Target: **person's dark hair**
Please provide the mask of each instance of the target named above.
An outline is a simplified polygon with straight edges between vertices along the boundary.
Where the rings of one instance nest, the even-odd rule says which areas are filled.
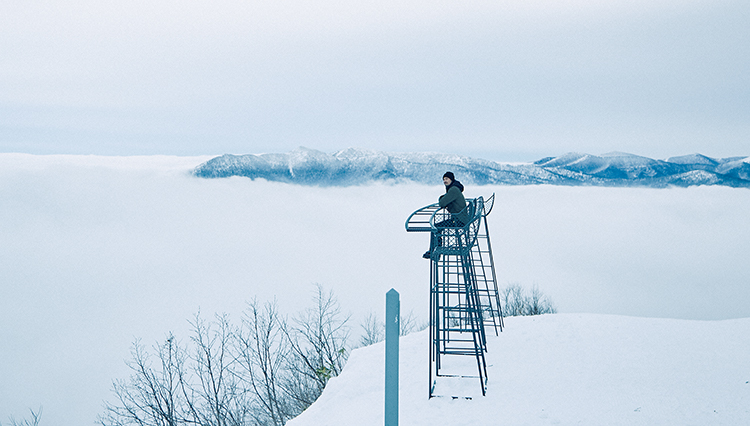
[[[453,173],[449,171],[447,171],[443,176],[444,178],[447,177],[452,181],[455,181],[455,177]]]

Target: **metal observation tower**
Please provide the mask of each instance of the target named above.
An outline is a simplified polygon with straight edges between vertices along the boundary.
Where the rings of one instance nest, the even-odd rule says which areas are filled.
[[[496,336],[503,326],[503,319],[491,246],[487,218],[494,204],[494,194],[486,201],[481,197],[467,200],[466,212],[470,220],[463,226],[451,220],[453,215],[436,203],[421,208],[412,213],[406,221],[406,232],[429,232],[434,244],[430,259],[430,344],[429,393],[430,398],[434,396],[435,386],[439,377],[472,377],[445,371],[445,356],[470,356],[475,357],[482,394],[485,395],[487,379],[485,355],[487,350],[485,328],[493,326]]]

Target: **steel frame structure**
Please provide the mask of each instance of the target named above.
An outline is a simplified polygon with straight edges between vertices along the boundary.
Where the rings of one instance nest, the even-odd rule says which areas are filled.
[[[482,223],[479,228],[476,243],[472,248],[472,260],[476,276],[477,288],[482,309],[482,315],[485,325],[493,327],[497,336],[504,326],[502,310],[497,283],[497,276],[493,257],[488,224],[487,217],[491,212],[494,206],[495,194],[492,194],[483,204],[483,215],[481,219]]]
[[[406,223],[406,231],[411,232],[429,232],[433,241],[430,262],[430,336],[429,398],[433,397],[437,377],[469,377],[442,372],[444,356],[473,356],[476,360],[478,376],[483,396],[486,392],[487,372],[484,354],[487,350],[485,326],[493,326],[496,334],[502,330],[503,324],[500,302],[486,216],[491,212],[494,202],[494,193],[486,204],[482,197],[467,200],[466,213],[470,219],[466,225],[452,220],[455,216],[435,204],[423,207],[410,215]]]

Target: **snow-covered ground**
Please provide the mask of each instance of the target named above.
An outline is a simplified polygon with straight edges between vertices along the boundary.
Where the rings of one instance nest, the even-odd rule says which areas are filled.
[[[428,263],[420,258],[428,242],[426,236],[405,233],[404,222],[412,210],[435,201],[442,190],[439,177],[435,185],[373,185],[339,188],[306,187],[239,178],[209,180],[192,177],[188,171],[209,157],[160,157],[37,156],[0,153],[0,422],[44,406],[43,425],[77,426],[93,423],[114,379],[126,377],[130,345],[136,337],[149,344],[163,338],[170,331],[184,338],[188,320],[199,308],[205,316],[224,311],[236,316],[250,299],[269,300],[276,297],[282,310],[290,313],[308,305],[316,282],[335,292],[344,310],[351,312],[355,336],[359,321],[371,311],[382,315],[385,292],[394,286],[401,294],[402,311],[425,319],[428,299]],[[536,283],[564,313],[580,312],[637,316],[713,320],[750,317],[746,259],[750,249],[750,229],[747,225],[750,195],[746,189],[711,187],[672,189],[468,186],[467,196],[497,194],[497,204],[489,219],[501,286],[514,281],[528,287]],[[512,320],[500,341],[516,333]],[[491,373],[491,390],[503,375]],[[687,344],[677,352],[694,350]]]
[[[533,317],[506,318],[506,329],[497,337],[489,337],[487,358],[489,383],[486,396],[482,398],[478,379],[438,378],[436,389],[440,396],[428,400],[427,360],[428,334],[421,332],[402,338],[400,354],[400,424],[414,426],[499,425],[696,425],[749,425],[750,418],[750,319],[711,321],[656,319],[594,314],[558,314]],[[298,417],[289,422],[289,426],[383,425],[384,343],[354,351],[342,375],[331,380],[320,399]],[[477,375],[475,369],[466,369],[465,373]]]

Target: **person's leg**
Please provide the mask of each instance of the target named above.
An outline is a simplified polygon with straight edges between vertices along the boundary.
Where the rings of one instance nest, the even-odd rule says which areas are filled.
[[[423,254],[423,258],[428,259],[431,257],[431,253],[433,252],[435,248],[435,247],[440,244],[436,244],[436,239],[439,239],[438,238],[435,232],[431,232],[430,237],[430,243],[429,250]]]
[[[439,229],[435,232],[431,232],[430,245],[429,251],[425,252],[423,255],[424,258],[430,258],[431,253],[433,252],[435,248],[442,245],[442,238],[440,235],[443,231],[444,228],[448,228],[457,226],[458,222],[453,219],[447,219],[447,220],[435,223],[435,227]]]

